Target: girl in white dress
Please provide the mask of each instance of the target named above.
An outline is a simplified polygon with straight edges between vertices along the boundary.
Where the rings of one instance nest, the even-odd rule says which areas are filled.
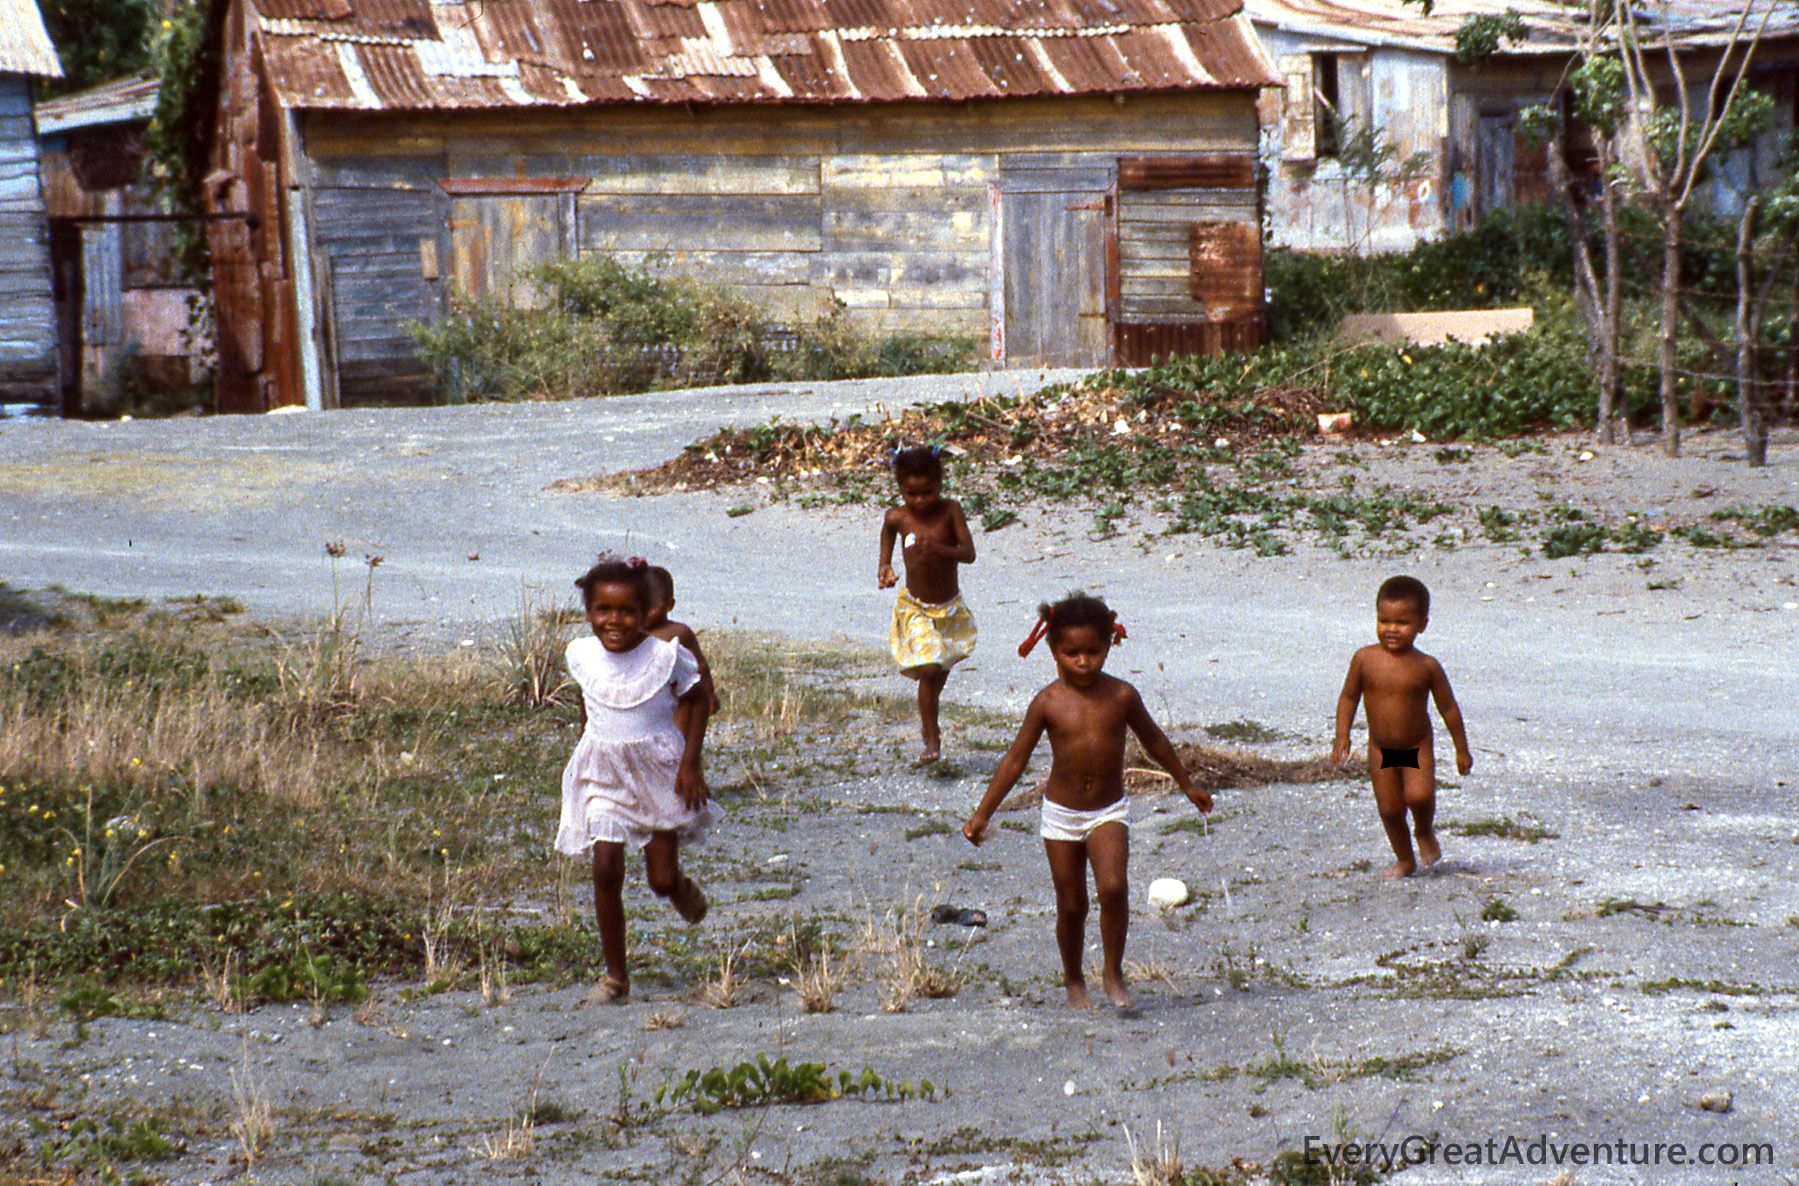
[[[593,636],[569,643],[566,666],[582,691],[584,730],[563,773],[561,816],[556,849],[577,856],[591,847],[596,913],[607,972],[588,999],[596,1003],[619,1001],[627,995],[626,934],[622,892],[626,843],[643,847],[649,888],[671,902],[687,923],[699,923],[708,911],[705,895],[679,868],[679,845],[699,839],[715,815],[700,763],[709,707],[696,659],[684,646],[650,636],[643,627],[652,596],[643,563],[602,560],[578,580]]]

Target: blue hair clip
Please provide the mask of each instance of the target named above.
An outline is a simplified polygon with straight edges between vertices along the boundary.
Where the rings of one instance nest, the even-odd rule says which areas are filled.
[[[931,456],[935,459],[940,458],[943,451],[943,445],[934,443],[929,446]]]

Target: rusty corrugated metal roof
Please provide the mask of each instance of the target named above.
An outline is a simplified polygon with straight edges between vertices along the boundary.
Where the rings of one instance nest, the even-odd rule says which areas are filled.
[[[276,95],[290,107],[364,110],[550,106],[602,102],[825,102],[1258,88],[1278,82],[1241,9],[1244,0],[247,0]]]
[[[35,0],[0,0],[0,72],[32,75],[49,78],[60,78],[63,74],[55,49],[49,37]]]
[[[36,104],[34,108],[38,135],[46,135],[94,127],[149,119],[155,113],[160,87],[159,80],[152,78],[126,78]]]

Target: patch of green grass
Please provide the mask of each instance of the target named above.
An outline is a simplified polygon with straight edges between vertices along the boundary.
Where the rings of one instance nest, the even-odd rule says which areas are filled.
[[[1670,978],[1642,982],[1639,989],[1646,995],[1659,995],[1682,990],[1700,991],[1717,995],[1740,996],[1763,996],[1772,994],[1773,989],[1765,986],[1752,984],[1739,984],[1712,979]]]
[[[1209,816],[1197,815],[1184,815],[1180,818],[1163,824],[1158,829],[1158,835],[1169,835],[1183,833],[1194,833],[1208,836],[1211,831],[1216,830],[1222,821]]]
[[[1471,821],[1460,821],[1449,824],[1449,829],[1455,834],[1467,837],[1483,836],[1508,839],[1534,844],[1546,839],[1557,839],[1560,834],[1532,821],[1520,821],[1508,816],[1498,817],[1488,817]]]
[[[933,836],[950,834],[958,830],[951,823],[939,818],[931,818],[905,830],[904,839],[908,841]]]
[[[816,1104],[853,1097],[906,1101],[911,1099],[934,1100],[939,1094],[931,1081],[903,1082],[885,1079],[867,1067],[858,1075],[844,1070],[833,1077],[823,1063],[789,1063],[785,1056],[772,1060],[762,1053],[755,1060],[701,1070],[691,1070],[662,1085],[651,1095],[654,1104],[688,1105],[701,1115],[727,1109],[783,1104]]]
[[[1519,916],[1518,912],[1502,899],[1496,897],[1488,901],[1484,906],[1479,916],[1483,921],[1502,922],[1500,923],[1515,921]]]
[[[1287,735],[1280,731],[1250,719],[1238,719],[1232,721],[1204,726],[1203,732],[1212,739],[1237,743],[1256,744],[1268,743],[1284,739]]]
[[[1671,908],[1660,902],[1647,903],[1632,899],[1619,899],[1607,897],[1599,903],[1595,917],[1604,918],[1628,913],[1655,920]]]

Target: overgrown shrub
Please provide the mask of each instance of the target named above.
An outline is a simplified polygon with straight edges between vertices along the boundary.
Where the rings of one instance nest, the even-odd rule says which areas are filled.
[[[1407,253],[1361,256],[1316,255],[1284,250],[1269,251],[1265,264],[1270,339],[1284,342],[1331,328],[1347,313],[1492,307],[1518,303],[1542,277],[1562,288],[1572,284],[1572,247],[1561,212],[1541,205],[1495,210],[1477,229],[1420,244]]]
[[[728,289],[678,273],[663,273],[655,263],[628,265],[602,255],[541,264],[528,274],[543,296],[541,307],[526,310],[492,297],[460,302],[447,318],[411,327],[421,357],[434,370],[447,399],[505,400],[559,398],[772,379],[839,379],[966,369],[973,362],[973,337],[899,334],[877,339],[853,329],[842,306],[797,327],[779,327],[750,301]],[[776,339],[791,334],[793,350],[775,350]]]

